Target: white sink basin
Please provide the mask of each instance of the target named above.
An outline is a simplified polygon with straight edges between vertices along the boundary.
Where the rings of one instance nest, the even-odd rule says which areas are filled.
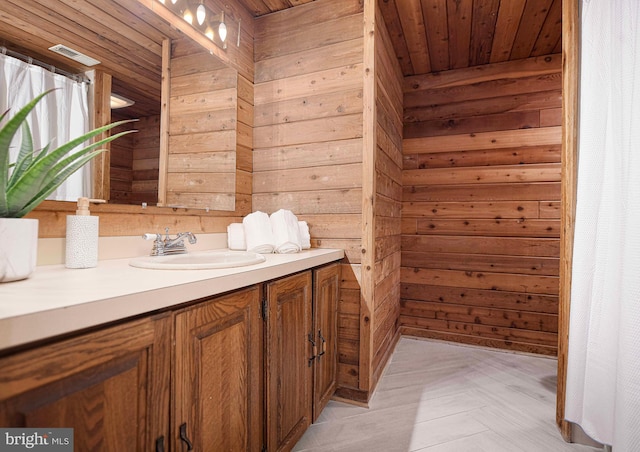
[[[136,258],[129,261],[129,265],[140,268],[151,269],[193,270],[197,269],[213,269],[228,268],[252,265],[264,262],[266,260],[263,255],[255,253],[243,251],[210,251],[164,256],[148,256]]]

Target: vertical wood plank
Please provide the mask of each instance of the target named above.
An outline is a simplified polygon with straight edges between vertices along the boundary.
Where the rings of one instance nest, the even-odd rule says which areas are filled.
[[[469,63],[469,54],[471,35],[471,20],[472,16],[473,0],[447,0],[447,15],[449,35],[449,52],[450,68],[453,69],[468,67]]]
[[[558,343],[558,364],[556,422],[564,439],[571,442],[571,424],[564,419],[566,387],[569,321],[571,298],[572,267],[577,183],[577,151],[578,139],[580,30],[579,9],[578,0],[564,0],[562,9],[563,29],[563,103],[562,170],[561,238],[560,265],[559,320]]]
[[[100,71],[94,71],[94,109],[92,129],[96,128],[109,124],[111,120],[110,98],[111,92],[112,79],[111,75]],[[110,152],[105,152],[95,157],[92,163],[94,180],[93,183],[93,197],[99,199],[109,200],[111,188],[110,185]],[[93,138],[94,143],[108,137],[110,132],[105,132]],[[108,143],[102,147],[110,150],[110,143]]]
[[[160,143],[159,154],[158,195],[158,206],[165,206],[167,198],[167,173],[169,145],[169,101],[171,93],[170,91],[171,69],[171,39],[164,39],[162,49],[162,74],[161,97]]]
[[[376,27],[375,18],[376,0],[365,0],[364,7],[364,41],[363,102],[363,148],[362,181],[362,259],[360,333],[360,375],[359,388],[363,390],[369,390],[372,376],[373,349],[372,338],[372,327],[374,311],[374,292],[375,240],[374,236],[375,228],[374,220],[376,193],[375,179],[376,157],[376,79],[375,39]]]

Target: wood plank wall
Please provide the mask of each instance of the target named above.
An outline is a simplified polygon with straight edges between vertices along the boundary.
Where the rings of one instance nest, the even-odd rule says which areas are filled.
[[[253,186],[253,209],[271,213],[281,208],[291,209],[301,219],[309,223],[313,246],[345,248],[347,264],[343,265],[339,317],[339,384],[357,389],[359,381],[360,249],[361,245],[363,92],[363,42],[362,5],[359,0],[332,2],[321,0],[258,18],[255,22],[255,54]]]
[[[557,351],[559,275],[561,99],[561,56],[553,55],[450,71],[423,77],[409,77],[404,80],[404,147],[402,243],[401,331],[408,334],[552,355]]]
[[[370,387],[374,388],[394,347],[398,337],[401,261],[401,237],[402,177],[403,158],[402,151],[403,117],[403,96],[402,85],[403,77],[387,30],[379,8],[375,9],[375,65],[376,139],[374,223],[375,260],[374,283],[373,348],[372,376]]]
[[[110,157],[110,202],[123,203],[131,203],[133,179],[133,168],[134,134],[129,134],[111,142],[109,151]],[[129,129],[128,124],[123,127],[116,128],[113,132],[114,133]],[[120,119],[117,114],[117,109],[112,114],[112,121],[116,121]]]
[[[252,82],[239,74],[237,85],[237,125],[236,146],[235,150],[236,172],[235,179],[236,183],[235,196],[235,212],[243,217],[250,213],[252,209],[253,155],[254,98],[254,87]]]
[[[238,78],[237,71],[224,65],[193,42],[184,39],[174,42],[172,46],[169,111],[169,152],[167,168],[167,205],[188,206],[202,208],[215,208],[219,210],[235,210],[236,172],[236,145],[238,100],[237,96]]]
[[[145,202],[149,205],[155,205],[158,200],[159,139],[160,129],[160,116],[150,116],[140,118],[134,123],[130,123],[115,129],[114,133],[135,128],[136,133],[126,135],[112,142],[109,152],[110,156],[110,196],[109,201],[120,204],[140,204]],[[127,118],[119,114],[116,109],[112,114],[112,122]]]
[[[150,205],[155,205],[158,201],[159,146],[160,136],[160,115],[142,117],[134,126],[140,131],[131,135],[134,141],[132,167],[132,192],[130,202],[133,204],[141,204],[144,202]]]

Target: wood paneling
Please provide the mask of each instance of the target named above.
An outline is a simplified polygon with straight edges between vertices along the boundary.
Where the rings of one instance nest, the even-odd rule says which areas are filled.
[[[109,200],[115,202],[122,203],[126,203],[130,202],[132,193],[133,171],[134,134],[129,134],[118,139],[111,143],[109,152],[110,174],[110,193]],[[114,114],[113,120],[118,120]],[[119,130],[115,129],[115,133],[125,129]]]
[[[397,339],[399,315],[401,244],[402,174],[402,75],[394,53],[390,36],[385,26],[380,9],[376,7],[375,12],[376,31],[374,44],[375,56],[375,137],[375,162],[372,176],[374,185],[373,221],[374,267],[373,277],[374,281],[372,324],[371,370],[372,380],[367,389],[375,388]],[[446,46],[436,45],[430,48],[431,53],[440,52],[442,57],[447,57]],[[443,39],[438,34],[446,33],[446,24],[432,32],[433,38]],[[446,4],[442,1],[437,3],[434,7],[444,8]],[[434,10],[435,17],[430,18],[437,22],[438,12]]]
[[[560,228],[559,206],[561,177],[559,112],[561,106],[560,61],[555,55],[494,64],[404,79],[404,146],[401,297],[400,321],[403,332],[422,336],[555,355],[557,346],[558,318]],[[508,27],[518,15],[536,16],[545,8],[527,8],[514,2],[507,16],[498,18],[498,27]],[[513,41],[519,49],[533,46],[532,41],[523,37]]]
[[[282,208],[289,209],[309,224],[313,246],[345,248],[349,263],[342,267],[341,298],[338,309],[338,378],[340,386],[359,387],[359,340],[360,290],[355,274],[360,275],[361,239],[363,121],[363,51],[362,4],[355,0],[342,2],[319,1],[258,18],[255,22],[256,54],[254,96],[253,209],[270,213]],[[322,31],[311,33],[305,25]]]
[[[188,206],[206,209],[235,210],[237,121],[238,113],[238,73],[187,40],[175,41],[172,49],[169,109],[169,144],[167,164],[166,195],[165,201],[167,206]]]
[[[158,200],[159,147],[160,127],[160,116],[148,116],[140,119],[136,126],[139,124],[139,132],[133,135],[134,141],[132,169],[133,173],[131,204],[139,204],[145,202],[149,205],[155,205]]]

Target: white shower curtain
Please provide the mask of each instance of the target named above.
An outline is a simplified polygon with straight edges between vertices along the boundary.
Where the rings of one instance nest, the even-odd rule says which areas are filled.
[[[40,67],[0,53],[0,113],[10,109],[10,116],[39,94],[51,88],[58,88],[55,92],[45,96],[28,119],[33,137],[34,147],[39,150],[52,141],[52,149],[73,139],[89,131],[88,100],[88,89],[86,83],[78,82]],[[47,199],[74,201],[81,196],[89,196],[91,192],[91,177],[90,164],[88,164],[72,175]],[[14,160],[19,150],[19,133],[12,147],[11,159]]]
[[[567,420],[577,423],[595,440],[613,446],[613,452],[640,452],[640,0],[582,0],[582,39],[578,186],[570,317],[569,348],[565,413]]]

